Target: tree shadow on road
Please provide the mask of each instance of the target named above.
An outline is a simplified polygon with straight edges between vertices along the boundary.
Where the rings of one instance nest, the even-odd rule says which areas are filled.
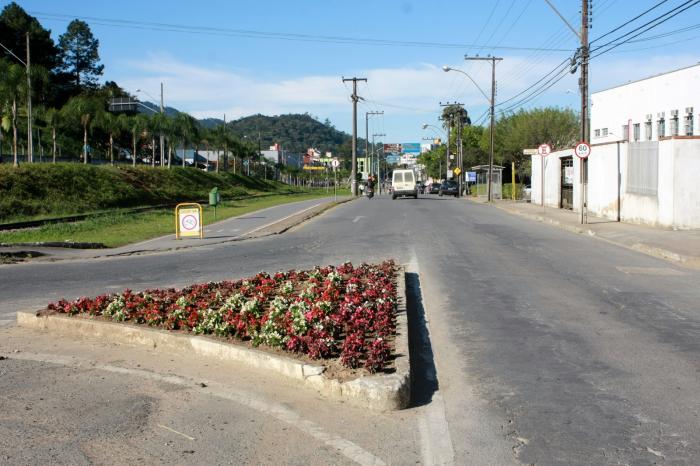
[[[411,372],[411,407],[423,406],[430,403],[433,395],[439,387],[430,336],[426,323],[419,274],[407,272],[405,276],[406,280],[408,325]]]

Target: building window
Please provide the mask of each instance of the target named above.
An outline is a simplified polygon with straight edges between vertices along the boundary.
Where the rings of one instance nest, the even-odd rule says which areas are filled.
[[[602,136],[604,137],[608,136],[608,128],[603,128],[602,131]]]
[[[693,134],[693,117],[692,112],[691,114],[687,114],[685,118],[685,135],[690,136],[694,135]]]
[[[659,139],[665,137],[665,120],[664,118],[660,118],[657,123],[657,129],[658,137]]]
[[[645,121],[645,138],[648,142],[649,141],[652,139],[652,123],[651,121],[647,121],[646,123]]]
[[[638,123],[633,125],[633,140],[635,141],[639,141],[640,139],[640,124]]]
[[[600,129],[596,129],[595,132],[595,137],[600,137],[601,132]]]

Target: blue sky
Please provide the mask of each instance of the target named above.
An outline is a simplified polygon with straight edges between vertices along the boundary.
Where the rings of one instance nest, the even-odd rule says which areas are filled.
[[[343,84],[340,77],[368,77],[368,84],[359,83],[358,92],[364,99],[358,108],[360,135],[364,136],[364,117],[366,111],[385,111],[383,116],[371,117],[370,133],[384,133],[386,142],[418,141],[437,132],[421,130],[421,123],[438,124],[439,102],[463,102],[474,121],[487,110],[487,100],[464,74],[441,71],[444,64],[466,71],[486,93],[490,94],[490,68],[485,62],[464,62],[464,53],[504,57],[497,67],[498,103],[516,96],[573,54],[577,39],[543,0],[442,1],[386,0],[343,2],[335,0],[229,0],[112,1],[30,0],[17,2],[58,37],[74,16],[87,20],[100,43],[100,55],[105,67],[104,78],[116,81],[128,90],[142,89],[157,97],[161,81],[164,85],[166,104],[200,117],[225,117],[229,120],[255,113],[276,114],[307,112],[348,132],[352,131],[351,84]],[[591,61],[591,91],[698,63],[700,46],[700,6],[691,8],[635,39],[639,40],[666,33],[671,35],[623,45]],[[593,0],[591,41],[660,2],[657,0]],[[524,108],[551,105],[578,108],[578,74],[568,74],[540,96],[523,103]],[[598,41],[602,44],[682,4],[686,0],[670,0],[623,29]],[[580,22],[580,0],[551,0],[577,30]],[[505,109],[527,96],[528,92],[499,107]],[[553,49],[559,50],[523,50],[518,48]],[[380,44],[364,39],[390,41]]]

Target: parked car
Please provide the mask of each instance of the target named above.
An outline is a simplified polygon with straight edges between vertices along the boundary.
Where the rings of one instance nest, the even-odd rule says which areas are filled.
[[[392,180],[393,189],[392,194],[392,200],[394,200],[400,196],[412,197],[417,200],[418,196],[418,192],[416,182],[416,178],[413,170],[407,169],[398,169],[393,171]]]
[[[459,186],[457,182],[451,180],[447,180],[441,184],[438,192],[439,196],[448,195],[452,195],[458,198],[459,194]]]
[[[436,182],[431,183],[428,188],[428,194],[439,194],[440,187],[441,183],[436,181]]]

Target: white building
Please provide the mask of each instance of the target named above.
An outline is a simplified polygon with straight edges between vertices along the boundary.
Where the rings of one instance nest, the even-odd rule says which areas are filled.
[[[591,94],[591,144],[627,139],[631,141],[657,141],[668,136],[700,136],[700,64],[694,65],[625,84]]]
[[[533,203],[542,203],[547,206],[580,211],[582,193],[585,192],[587,211],[592,215],[620,221],[681,229],[700,229],[700,184],[697,179],[700,172],[700,119],[697,113],[700,109],[700,64],[591,94],[591,153],[588,158],[588,188],[582,192],[581,175],[582,162],[574,155],[573,149],[558,150],[543,159],[538,155],[532,156],[531,199]]]

